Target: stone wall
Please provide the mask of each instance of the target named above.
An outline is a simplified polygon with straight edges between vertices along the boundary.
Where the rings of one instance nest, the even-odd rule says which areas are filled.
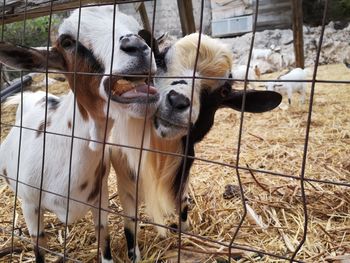
[[[254,48],[261,49],[269,49],[272,47],[272,54],[266,59],[261,58],[251,62],[251,65],[258,65],[262,73],[278,71],[282,69],[295,67],[295,62],[293,40],[293,34],[292,30],[266,30],[261,32],[257,32],[255,38]],[[350,32],[350,25],[343,29],[336,29],[335,22],[330,22],[326,27],[323,42],[321,54],[319,61],[320,65],[327,64],[342,63],[344,59],[350,59],[350,44],[349,40]],[[235,65],[246,65],[247,63],[250,44],[252,34],[248,33],[240,37],[223,39],[221,40],[230,46],[233,53]],[[321,27],[314,27],[304,26],[304,43],[305,67],[314,66],[316,55],[321,29]]]
[[[168,32],[172,35],[179,37],[182,36],[181,27],[177,4],[177,0],[157,0],[155,23],[155,35],[158,36],[162,35],[164,32]],[[210,0],[204,0],[203,21],[203,32],[210,35],[211,11],[210,4]],[[135,17],[141,24],[141,20],[139,14],[135,12],[134,4],[119,4],[119,10],[123,12],[131,15]],[[199,30],[200,17],[201,9],[201,0],[192,0],[193,6],[193,12],[195,20],[196,29]],[[145,4],[150,21],[152,24],[154,1],[145,2]]]

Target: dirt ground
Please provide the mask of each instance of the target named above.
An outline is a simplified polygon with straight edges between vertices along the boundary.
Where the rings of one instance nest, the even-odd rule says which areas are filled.
[[[305,242],[296,258],[305,262],[331,262],[339,256],[350,253],[350,84],[332,84],[320,82],[316,84],[309,141],[304,175],[308,179],[325,180],[331,182],[346,182],[348,186],[310,181],[305,183],[308,228]],[[190,187],[191,205],[189,216],[192,229],[188,232],[205,237],[208,241],[183,234],[181,242],[181,262],[227,262],[228,249],[224,244],[229,244],[243,213],[243,206],[237,186],[238,182],[236,169],[224,164],[236,165],[240,113],[224,109],[217,113],[214,127],[204,140],[196,146],[196,156],[204,160],[196,160],[191,171]],[[303,236],[304,214],[300,180],[254,171],[239,170],[245,201],[254,212],[247,215],[239,232],[234,244],[290,258]],[[273,111],[261,114],[245,114],[244,119],[239,166],[298,177],[301,173],[309,105],[309,98],[303,106],[299,101],[300,96],[296,94],[293,98],[290,107],[285,97],[281,106]],[[15,228],[14,246],[21,251],[13,255],[12,262],[33,262],[33,255],[26,226],[21,211],[19,201],[14,215],[14,194],[0,178],[0,252],[11,246],[12,221],[15,220]],[[177,251],[178,243],[177,234],[169,234],[168,238],[162,239],[157,235],[155,230],[147,221],[147,215],[141,214],[145,222],[141,223],[139,241],[143,262],[177,262]],[[68,256],[82,262],[96,262],[97,255],[93,224],[90,214],[69,227],[68,244]],[[113,255],[117,262],[126,262],[126,245],[123,233],[122,217],[114,214],[109,215]],[[62,239],[64,226],[53,214],[47,213],[45,220],[50,249],[60,253],[64,252]],[[350,81],[350,70],[341,64],[319,66],[317,80],[337,80]],[[255,253],[244,253],[244,257],[233,262],[288,262],[287,260]],[[115,176],[110,175],[110,208],[117,212],[121,211],[115,185]],[[4,123],[12,123],[14,118],[14,109],[2,109],[1,138],[4,139],[9,129]],[[50,87],[50,92],[63,93],[67,90],[67,86],[61,83],[57,83]],[[224,199],[223,194],[227,185],[233,185],[230,199]],[[263,75],[264,80],[276,78],[281,72],[269,75]],[[48,253],[47,262],[55,262],[58,257]],[[1,263],[10,261],[10,255],[0,258]],[[308,84],[308,97],[310,93],[310,84]]]

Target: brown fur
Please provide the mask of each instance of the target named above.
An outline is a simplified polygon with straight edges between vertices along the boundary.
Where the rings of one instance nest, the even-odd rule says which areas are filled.
[[[8,176],[7,171],[6,169],[3,169],[3,173],[5,182],[9,185],[10,183],[8,178],[6,177]]]
[[[86,181],[80,185],[80,190],[83,191],[85,190],[88,185],[88,182]]]
[[[201,35],[201,40],[197,68],[197,72],[203,77],[225,77],[229,69],[232,69],[232,55],[227,52],[227,49],[222,48],[222,43],[205,35]],[[198,43],[198,34],[191,34],[178,41],[175,45],[176,55],[169,68],[169,72],[178,72],[178,68],[194,69]],[[218,80],[211,80],[201,79],[201,84],[216,89]]]
[[[159,153],[147,152],[144,164],[142,168],[144,174],[142,179],[143,189],[148,190],[144,197],[148,214],[151,215],[156,223],[165,224],[163,216],[165,214],[171,214],[175,208],[173,192],[171,188],[175,179],[174,177],[181,161],[181,157],[177,157],[167,154],[180,154],[182,150],[181,144],[177,141],[166,140],[160,139],[153,131],[151,135],[150,148],[153,150],[161,151],[166,153]],[[158,231],[163,235],[166,230],[164,228],[158,227]]]
[[[44,130],[45,126],[45,121],[42,121],[39,126],[36,132],[37,132],[37,133],[36,137],[38,138]],[[46,130],[51,124],[51,120],[49,119],[47,119],[46,126]]]
[[[72,125],[71,120],[70,122],[69,120],[67,125],[70,130],[72,127]]]
[[[259,79],[261,78],[261,72],[258,66],[256,65],[255,64],[254,70],[258,80]]]
[[[87,200],[90,202],[96,198],[99,195],[101,186],[102,184],[102,179],[104,178],[106,171],[106,166],[101,160],[98,165],[95,171],[95,178],[94,187],[90,193]]]
[[[171,213],[173,196],[173,191],[171,191],[172,181],[174,180],[173,176],[176,172],[176,169],[181,161],[181,157],[176,157],[168,154],[181,153],[181,146],[178,142],[159,139],[156,134],[152,132],[150,144],[150,149],[163,152],[165,153],[158,153],[146,151],[145,150],[141,168],[140,189],[140,196],[144,198],[150,215],[154,216],[154,221],[162,223],[157,212],[153,211],[153,208],[157,208],[160,206],[164,213]],[[113,165],[117,170],[118,184],[123,186],[123,192],[130,195],[132,200],[135,197],[136,188],[133,173],[135,172],[130,169],[125,155],[114,149],[112,152],[113,156],[111,158]],[[147,194],[143,192],[147,190]]]
[[[104,117],[103,111],[103,107],[105,103],[105,100],[99,96],[99,85],[103,75],[78,74],[81,73],[97,73],[93,66],[97,65],[90,65],[88,61],[84,58],[74,54],[69,53],[60,46],[57,41],[55,48],[59,51],[58,52],[62,53],[65,59],[68,72],[72,72],[79,71],[76,73],[65,74],[70,87],[73,92],[75,92],[77,100],[79,110],[82,115],[84,120],[87,120],[90,115],[95,121]],[[77,60],[73,61],[76,56]]]
[[[131,176],[132,172],[133,173],[129,166],[126,158],[125,155],[118,151],[113,151],[112,150],[111,155],[112,156],[113,153],[113,158],[111,157],[111,160],[113,164],[113,166],[118,168],[118,174],[117,172],[118,180],[118,185],[123,185],[123,191],[132,196],[134,196],[135,192],[135,184],[134,180],[135,180],[134,176]]]

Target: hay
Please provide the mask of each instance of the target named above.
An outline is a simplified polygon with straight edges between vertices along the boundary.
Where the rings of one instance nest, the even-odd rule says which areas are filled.
[[[244,192],[245,201],[250,207],[249,214],[241,227],[235,243],[241,245],[283,256],[290,257],[302,238],[304,220],[300,184],[298,180],[255,172],[240,171]],[[268,113],[258,114],[245,114],[241,150],[240,166],[271,171],[296,176],[300,174],[302,161],[308,108],[308,104],[302,105],[298,103],[299,96],[295,95],[289,108],[286,99],[280,108]],[[345,182],[349,182],[350,176],[350,103],[349,84],[333,84],[317,83],[316,88],[305,175],[308,178]],[[308,262],[340,262],[349,258],[350,248],[350,192],[348,187],[313,182],[305,184],[308,213],[308,231],[305,243],[296,259]],[[242,216],[243,211],[242,202],[238,194],[233,193],[230,199],[224,199],[225,185],[237,185],[236,169],[225,166],[196,160],[192,169],[190,190],[191,208],[189,215],[192,227],[190,232],[223,243],[229,243]],[[196,146],[197,157],[234,165],[236,160],[239,114],[229,110],[221,110],[217,113],[215,125],[203,142]],[[154,262],[161,260],[177,262],[177,234],[170,234],[168,238],[161,239],[150,224],[142,222],[139,238],[140,249],[145,262]],[[94,229],[90,214],[69,227],[68,246],[68,256],[83,262],[95,262],[97,257]],[[184,235],[181,243],[182,249],[181,262],[223,262],[227,260],[228,248],[219,244]],[[126,262],[126,247],[121,216],[111,214],[109,218],[112,240],[113,258],[119,262]],[[1,229],[11,230],[14,194],[0,181]],[[65,226],[53,215],[48,213],[45,220],[51,250],[62,253],[63,248],[60,236]],[[350,80],[350,72],[342,64],[320,66],[318,79],[337,80]],[[30,244],[15,236],[14,246],[24,250],[13,255],[13,262],[26,262],[34,257]],[[246,262],[287,262],[285,260],[253,253],[245,253]],[[17,208],[16,234],[29,239],[21,210]],[[110,176],[110,194],[114,196],[109,206],[115,211],[121,211],[115,187],[115,176]],[[11,246],[11,234],[0,231],[0,250]],[[13,109],[2,111],[2,122],[13,121]],[[49,253],[47,256],[48,262],[54,262],[58,257]],[[281,72],[271,75],[264,75],[263,78],[275,78]],[[55,93],[64,91],[60,83]],[[5,256],[0,261],[8,261],[11,257]],[[2,137],[8,132],[3,126]],[[148,220],[143,213],[141,218]]]

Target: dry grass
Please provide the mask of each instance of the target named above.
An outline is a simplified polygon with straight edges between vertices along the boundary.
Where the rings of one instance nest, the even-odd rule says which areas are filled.
[[[289,258],[302,238],[304,217],[299,180],[256,172],[252,174],[246,171],[240,171],[246,203],[260,216],[261,225],[257,226],[252,218],[248,216],[240,229],[235,243]],[[239,165],[296,176],[300,176],[307,120],[308,104],[300,105],[296,94],[290,107],[285,104],[274,111],[262,114],[245,114]],[[316,89],[305,174],[309,178],[350,183],[350,84],[316,84]],[[237,191],[231,199],[223,199],[226,184],[238,185],[236,170],[230,167],[197,160],[192,168],[190,193],[193,205],[189,214],[192,227],[191,233],[224,243],[229,243],[243,212],[242,202]],[[339,255],[350,254],[350,188],[313,182],[305,184],[308,213],[308,230],[305,243],[296,258],[306,262],[326,262]],[[196,147],[197,157],[205,159],[234,165],[236,161],[239,114],[230,110],[221,110],[217,113],[215,126],[205,139]],[[95,262],[97,257],[94,229],[90,214],[69,227],[68,256],[84,262]],[[172,234],[166,239],[159,238],[151,225],[144,223],[140,232],[139,242],[144,262],[155,262],[159,260],[177,262],[177,235]],[[218,244],[185,235],[180,243],[184,249],[181,258],[181,262],[224,262],[227,258],[227,248]],[[113,256],[120,262],[126,262],[126,245],[124,240],[121,216],[110,214]],[[13,193],[0,181],[1,228],[11,231],[13,216]],[[51,250],[63,253],[62,238],[63,225],[52,214],[48,214],[45,221]],[[318,78],[330,80],[350,80],[350,71],[341,65],[320,66]],[[31,262],[33,255],[30,244],[15,237],[14,245],[24,250],[13,255],[13,262]],[[16,209],[16,231],[21,237],[28,238],[28,233],[20,209]],[[287,262],[273,257],[250,254],[247,259],[242,259],[238,262]],[[0,250],[11,245],[11,235],[7,232],[0,232]],[[13,119],[13,112],[2,111],[2,122]],[[114,211],[121,211],[117,197],[109,204]],[[111,194],[115,192],[114,176],[110,176]],[[58,258],[48,254],[48,262],[52,262]],[[10,257],[6,256],[0,261],[9,261]],[[277,73],[263,78],[275,78]],[[2,137],[7,132],[3,128]],[[62,92],[62,87],[55,90]],[[189,252],[193,250],[199,253]]]

